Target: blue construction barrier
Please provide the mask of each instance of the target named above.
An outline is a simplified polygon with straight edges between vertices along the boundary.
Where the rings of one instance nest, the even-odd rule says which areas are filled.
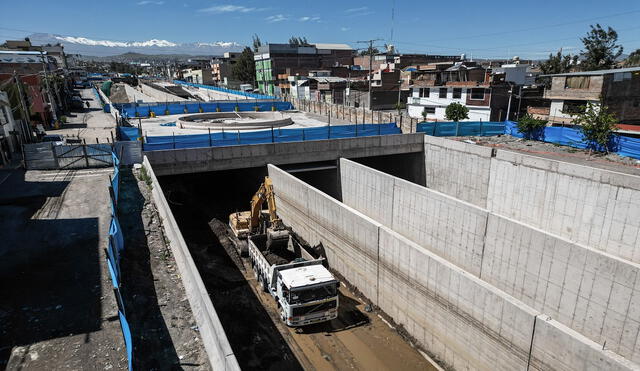
[[[117,211],[118,209],[118,199],[120,187],[120,161],[117,155],[112,152],[114,171],[109,187],[110,191],[111,221],[109,231],[108,242],[106,251],[107,255],[107,264],[118,306],[119,317],[122,331],[127,352],[128,364],[128,369],[133,371],[133,344],[132,337],[128,322],[125,317],[126,313],[121,293],[122,281],[120,270],[121,253],[124,251],[124,237],[118,219]]]
[[[215,86],[206,85],[190,83],[183,81],[177,80],[172,81],[177,84],[189,86],[211,90],[216,91],[237,95],[248,98],[259,99],[276,99],[276,97],[272,96],[245,92],[237,90],[224,88]]]
[[[491,136],[503,134],[505,133],[505,122],[422,122],[417,125],[416,132],[423,132],[429,135],[442,137],[447,136]]]
[[[584,136],[580,130],[570,127],[546,127],[532,138],[536,140],[570,146],[575,148],[588,149],[602,151],[606,148],[600,148],[597,146],[592,146],[588,143],[584,141]],[[607,147],[610,152],[614,152],[622,156],[633,157],[631,158],[640,159],[640,139],[613,134]],[[505,134],[521,138],[525,136],[517,130],[516,122],[511,121],[505,121]]]
[[[239,102],[231,101],[227,102],[188,102],[144,103],[135,103],[113,104],[123,117],[149,117],[152,113],[156,116],[195,113],[224,112],[241,111],[239,112],[252,111],[281,111],[292,110],[293,106],[290,102],[274,101],[237,101]]]
[[[147,136],[142,149],[146,151],[160,150],[224,146],[253,144],[276,143],[343,138],[361,137],[381,135],[401,134],[401,130],[393,123],[387,124],[366,124],[350,125],[328,126],[299,129],[289,129],[275,128],[271,130],[252,131],[248,132],[240,131],[223,132],[189,135],[163,136]],[[124,140],[135,140],[138,134],[137,128],[124,128],[120,129],[120,137]]]

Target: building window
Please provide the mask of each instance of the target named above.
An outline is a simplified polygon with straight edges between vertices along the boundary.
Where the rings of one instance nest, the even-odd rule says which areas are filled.
[[[481,88],[472,88],[471,91],[471,95],[470,99],[475,100],[484,100],[485,96],[485,89]]]
[[[453,91],[452,98],[461,98],[462,94],[462,89],[460,88],[454,88]]]
[[[565,88],[574,89],[588,89],[589,85],[589,76],[571,76],[566,78],[565,87]]]
[[[585,110],[586,102],[580,101],[564,101],[563,105],[563,109],[562,112],[566,114],[572,114],[583,113]]]
[[[448,89],[446,88],[440,88],[439,91],[439,98],[445,98],[447,97],[447,93]]]
[[[435,114],[436,108],[434,107],[424,107],[423,110],[423,112],[426,112],[428,114]]]
[[[428,88],[420,88],[419,91],[419,96],[422,98],[428,98],[430,93],[430,89]]]

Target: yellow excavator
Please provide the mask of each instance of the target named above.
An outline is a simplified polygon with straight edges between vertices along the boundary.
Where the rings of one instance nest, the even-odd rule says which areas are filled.
[[[271,248],[274,244],[284,243],[288,242],[289,236],[289,232],[277,215],[277,211],[274,191],[272,182],[267,175],[257,191],[251,199],[249,211],[237,212],[230,214],[229,219],[229,226],[236,239],[232,239],[237,249],[242,255],[246,255],[247,251],[247,239],[249,235],[258,234],[267,234],[267,249]],[[262,208],[266,201],[268,208],[265,213]]]

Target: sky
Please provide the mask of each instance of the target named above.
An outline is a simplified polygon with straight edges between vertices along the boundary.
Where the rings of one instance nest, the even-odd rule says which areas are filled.
[[[582,47],[580,40],[589,30],[589,25],[597,23],[615,28],[619,35],[619,41],[628,53],[640,47],[640,0],[593,1],[589,0],[486,1],[370,0],[365,1],[353,0],[288,0],[270,1],[248,0],[142,0],[81,1],[71,0],[0,0],[0,40],[19,38],[38,32],[115,41],[142,41],[152,39],[162,39],[180,43],[225,41],[249,45],[253,34],[257,34],[265,42],[286,42],[292,36],[305,36],[309,42],[346,43],[355,48],[364,48],[363,40],[378,39],[375,45],[393,44],[400,52],[454,55],[465,53],[468,57],[487,58],[509,58],[517,55],[523,58],[542,59],[561,48],[566,53],[578,54]]]

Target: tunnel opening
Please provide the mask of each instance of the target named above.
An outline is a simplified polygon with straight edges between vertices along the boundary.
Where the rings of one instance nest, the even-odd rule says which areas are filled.
[[[400,154],[355,158],[349,158],[350,160],[382,172],[422,186],[426,186],[425,158],[423,152]]]
[[[300,164],[278,165],[279,168],[286,171],[297,178],[306,183],[336,199],[342,202],[340,174],[338,168],[338,161],[333,160],[331,161],[323,161]]]
[[[302,366],[273,322],[269,314],[257,297],[237,264],[208,225],[209,221],[215,218],[226,224],[230,213],[249,209],[249,202],[267,174],[266,167],[251,168],[194,174],[166,176],[159,178],[161,186],[220,319],[233,350],[243,370],[283,369],[288,370],[301,370]]]

